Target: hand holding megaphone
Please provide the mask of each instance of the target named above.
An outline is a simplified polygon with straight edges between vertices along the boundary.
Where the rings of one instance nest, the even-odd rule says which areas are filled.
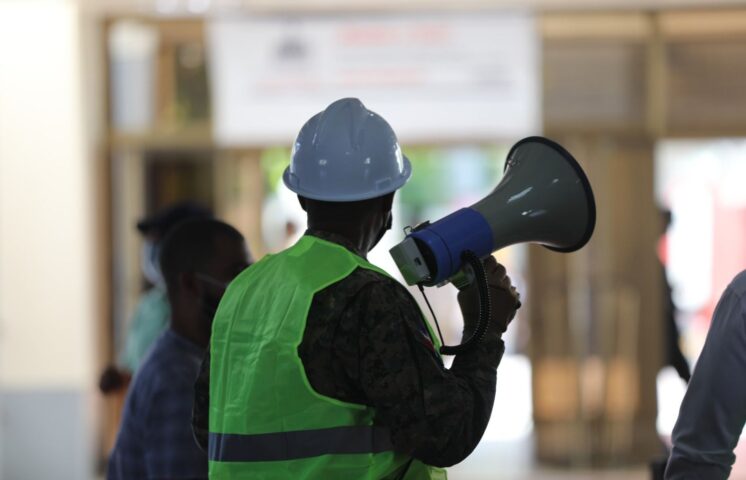
[[[512,284],[510,277],[506,274],[506,270],[504,266],[497,262],[493,256],[489,256],[483,262],[490,294],[491,304],[491,316],[487,330],[487,335],[491,329],[497,334],[504,333],[520,307],[520,295]],[[472,337],[478,325],[480,302],[479,294],[476,282],[472,282],[460,290],[457,298],[464,321],[464,330],[463,337],[468,338]]]
[[[501,248],[520,243],[537,243],[557,252],[573,252],[583,247],[591,237],[595,225],[596,213],[593,193],[585,173],[569,152],[555,142],[542,137],[528,137],[515,144],[508,154],[503,179],[491,193],[470,207],[461,209],[433,223],[426,222],[409,231],[405,239],[391,250],[391,254],[408,285],[431,286],[452,283],[461,289],[475,278],[479,289],[481,328],[477,328],[475,335],[460,346],[441,348],[443,354],[457,354],[479,341],[490,317],[491,302],[486,273],[480,260]],[[467,264],[473,269],[473,275],[469,274]]]

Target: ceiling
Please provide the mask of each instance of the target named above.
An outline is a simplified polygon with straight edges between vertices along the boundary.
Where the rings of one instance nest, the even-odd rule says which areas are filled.
[[[76,0],[87,9],[101,13],[128,13],[154,14],[168,16],[196,16],[236,12],[261,13],[279,13],[320,12],[329,13],[393,11],[397,12],[496,9],[529,9],[541,11],[577,11],[695,9],[731,8],[746,5],[746,0],[453,0],[449,1],[439,0],[350,0],[107,0],[103,2],[99,0]]]

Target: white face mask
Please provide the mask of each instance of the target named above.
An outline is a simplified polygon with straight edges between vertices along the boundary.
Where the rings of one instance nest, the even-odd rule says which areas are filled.
[[[159,287],[163,287],[164,283],[159,264],[159,258],[160,248],[151,241],[146,240],[143,245],[141,256],[141,268],[144,275],[149,282],[154,285]]]

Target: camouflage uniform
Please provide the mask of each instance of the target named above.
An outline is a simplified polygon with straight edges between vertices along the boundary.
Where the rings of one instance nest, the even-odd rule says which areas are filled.
[[[374,406],[377,412],[376,423],[389,426],[396,450],[409,453],[429,465],[448,466],[465,459],[479,442],[490,417],[495,394],[496,370],[504,351],[504,345],[496,328],[490,328],[483,341],[474,351],[458,355],[450,369],[446,369],[434,348],[418,306],[406,288],[394,280],[371,270],[359,268],[343,280],[317,293],[310,308],[303,340],[298,350],[310,384],[318,393],[344,401]],[[209,350],[196,383],[193,423],[195,437],[204,449],[207,444],[209,394]],[[355,248],[342,238],[325,232],[308,230],[308,234],[342,245],[359,255]]]

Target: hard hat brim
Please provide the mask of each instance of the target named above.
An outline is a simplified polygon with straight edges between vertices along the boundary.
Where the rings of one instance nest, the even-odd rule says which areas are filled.
[[[347,193],[314,191],[305,189],[293,182],[289,166],[283,171],[283,182],[288,189],[303,197],[315,200],[333,202],[350,202],[366,200],[386,195],[397,190],[406,184],[411,177],[412,171],[412,167],[411,163],[407,157],[402,154],[403,168],[401,175],[384,188],[371,190],[364,192]]]

